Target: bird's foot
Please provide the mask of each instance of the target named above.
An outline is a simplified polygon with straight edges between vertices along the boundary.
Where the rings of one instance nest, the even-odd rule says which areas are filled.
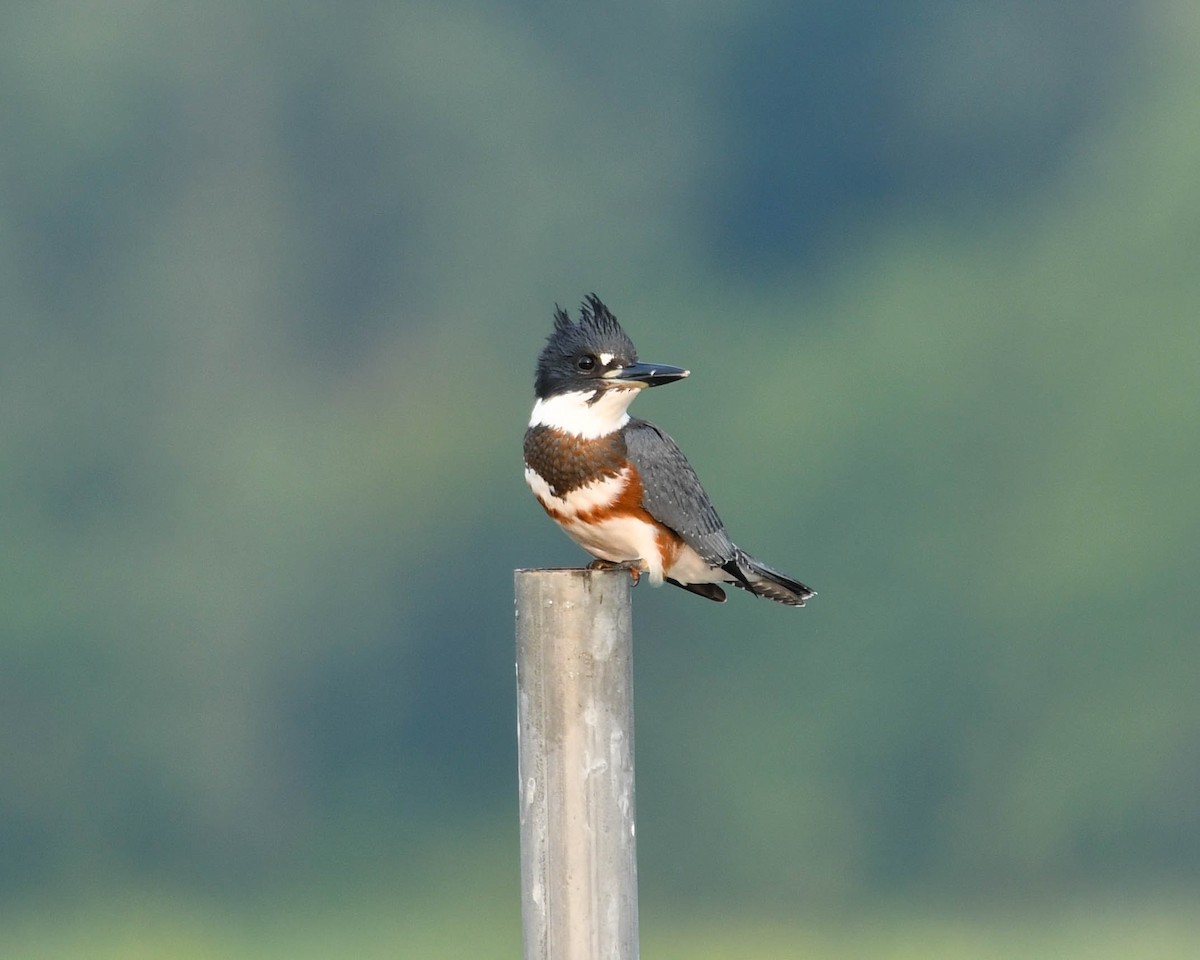
[[[587,569],[592,570],[628,570],[633,586],[637,586],[640,581],[642,571],[639,561],[623,561],[619,562],[609,561],[597,558],[589,563]]]

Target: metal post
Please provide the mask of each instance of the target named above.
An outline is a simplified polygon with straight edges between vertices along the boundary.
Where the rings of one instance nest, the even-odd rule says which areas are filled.
[[[628,572],[555,569],[515,572],[522,912],[525,960],[634,960],[639,956],[635,826],[631,600]]]

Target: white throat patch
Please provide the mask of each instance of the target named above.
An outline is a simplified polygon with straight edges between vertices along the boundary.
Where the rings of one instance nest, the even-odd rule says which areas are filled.
[[[606,436],[622,428],[630,419],[626,411],[629,405],[639,392],[637,388],[611,388],[602,390],[598,398],[592,403],[587,403],[594,395],[594,391],[580,391],[558,394],[549,398],[536,400],[528,426],[547,426],[581,438],[592,439]]]

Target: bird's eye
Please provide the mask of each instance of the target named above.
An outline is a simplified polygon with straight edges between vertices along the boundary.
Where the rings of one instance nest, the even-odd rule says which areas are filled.
[[[596,361],[594,357],[590,355],[583,355],[577,359],[576,364],[577,368],[582,371],[590,371],[594,369],[596,365]]]

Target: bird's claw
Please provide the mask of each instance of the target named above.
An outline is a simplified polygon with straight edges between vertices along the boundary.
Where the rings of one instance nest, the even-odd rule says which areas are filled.
[[[589,563],[587,569],[592,570],[628,570],[632,583],[635,587],[639,584],[642,573],[642,569],[637,561],[623,561],[619,562],[609,561],[597,558]]]

